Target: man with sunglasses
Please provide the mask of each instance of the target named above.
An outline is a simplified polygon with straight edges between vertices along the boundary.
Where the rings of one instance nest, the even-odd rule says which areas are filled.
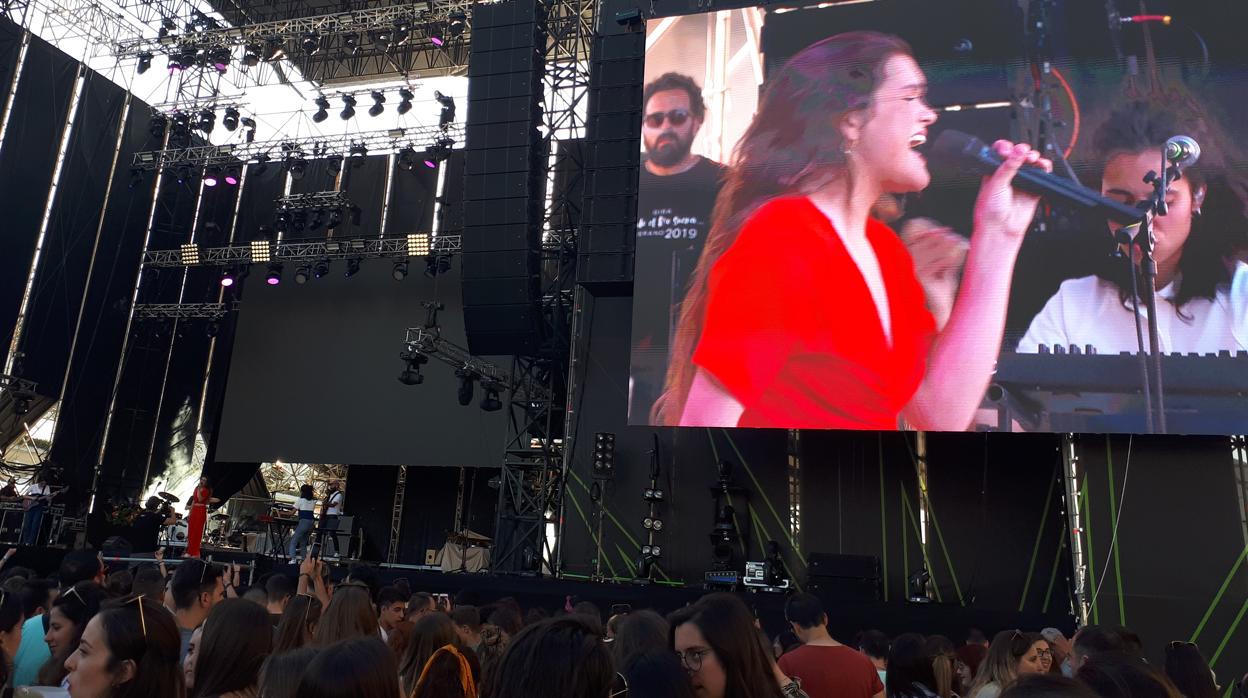
[[[685,290],[710,228],[711,216],[720,186],[723,166],[693,152],[693,145],[707,113],[700,87],[689,76],[668,72],[646,85],[643,92],[642,139],[646,152],[640,172],[635,267],[633,334],[633,387],[629,413],[636,420],[643,420],[661,391],[666,370],[669,340]]]

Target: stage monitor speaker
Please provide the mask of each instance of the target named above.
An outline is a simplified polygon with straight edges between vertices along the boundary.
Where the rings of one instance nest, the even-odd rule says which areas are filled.
[[[881,581],[877,578],[829,577],[812,578],[808,580],[807,591],[818,597],[826,603],[831,601],[842,602],[850,601],[863,602],[872,602],[879,601],[881,597]]]
[[[539,128],[543,119],[543,79],[546,38],[544,8],[541,3],[503,2],[475,6],[468,70],[469,82],[464,162],[463,219],[461,265],[466,336],[469,352],[479,355],[537,354],[542,344],[541,279],[541,240],[545,193],[545,149]]]
[[[600,36],[595,39],[592,51],[593,67],[588,95],[589,104],[585,150],[584,202],[581,217],[577,269],[578,283],[597,296],[631,296],[634,260],[642,99],[644,71],[645,33],[637,32]]]
[[[807,573],[810,579],[827,578],[880,579],[880,559],[874,556],[819,553],[811,552],[808,557]]]

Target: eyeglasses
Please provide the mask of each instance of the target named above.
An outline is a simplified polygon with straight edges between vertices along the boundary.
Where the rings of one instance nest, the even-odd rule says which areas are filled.
[[[1185,646],[1199,649],[1195,643],[1187,641],[1180,641],[1176,640],[1171,642],[1167,644],[1166,650],[1171,651],[1180,647],[1184,647]]]
[[[616,672],[609,698],[622,698],[628,694],[629,689],[626,677],[620,672]]]
[[[699,671],[706,656],[712,653],[713,650],[706,648],[693,650],[684,653],[676,652],[676,656],[681,662],[685,669],[691,673]]]
[[[145,611],[143,602],[144,594],[138,594],[128,601],[126,603],[133,601],[138,607],[141,628],[145,641],[147,638],[147,631],[145,617]]]
[[[1051,649],[1042,648],[1037,650],[1037,654],[1039,658],[1052,658],[1052,653]]]
[[[691,115],[688,110],[680,109],[674,109],[666,112],[656,112],[645,115],[644,121],[646,125],[652,128],[659,128],[663,126],[665,119],[674,127],[682,126],[689,119]]]
[[[69,588],[62,596],[67,597],[72,596],[76,598],[79,604],[83,605],[84,607],[87,605],[85,601],[82,597],[76,585]]]

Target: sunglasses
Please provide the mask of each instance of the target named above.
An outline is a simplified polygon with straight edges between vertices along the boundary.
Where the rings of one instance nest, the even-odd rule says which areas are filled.
[[[609,698],[622,698],[628,695],[629,689],[626,677],[618,671],[615,676]]]
[[[659,128],[663,126],[665,120],[675,127],[681,126],[687,122],[691,115],[688,110],[680,109],[675,109],[665,112],[656,112],[648,114],[644,116],[644,121],[646,125],[652,128]]]

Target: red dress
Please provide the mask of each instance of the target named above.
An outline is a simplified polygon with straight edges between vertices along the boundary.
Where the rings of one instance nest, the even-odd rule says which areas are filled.
[[[711,375],[745,408],[737,425],[751,427],[897,430],[899,414],[912,398],[924,376],[927,358],[936,330],[909,253],[896,234],[883,223],[870,218],[865,232],[877,257],[888,298],[892,324],[892,345],[888,343],[867,284],[827,217],[805,196],[770,201],[751,216],[735,241],[711,269],[704,326],[692,360]]]
[[[188,521],[188,534],[187,557],[199,557],[201,544],[207,517],[207,507],[212,496],[212,488],[204,487],[197,487],[194,491],[191,509]]]

